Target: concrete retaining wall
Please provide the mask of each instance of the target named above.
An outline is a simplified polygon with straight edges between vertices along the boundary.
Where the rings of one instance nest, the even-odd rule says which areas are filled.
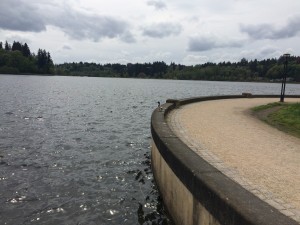
[[[299,223],[282,214],[276,209],[261,200],[224,175],[219,171],[204,160],[180,140],[170,129],[165,119],[166,115],[172,110],[181,105],[202,101],[235,98],[244,98],[249,96],[215,96],[213,97],[203,97],[178,100],[167,100],[166,104],[162,105],[162,110],[157,109],[153,112],[151,120],[152,144],[152,168],[157,185],[161,193],[164,203],[176,225],[217,225],[221,224],[236,225],[250,224],[254,225],[295,225]],[[278,96],[261,96],[250,96],[264,98],[269,97],[280,97]],[[285,96],[299,98],[300,96]]]

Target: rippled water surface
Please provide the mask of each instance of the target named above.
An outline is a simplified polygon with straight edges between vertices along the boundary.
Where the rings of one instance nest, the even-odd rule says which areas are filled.
[[[171,224],[164,213],[158,193],[155,187],[150,166],[150,116],[159,101],[163,102],[169,98],[181,98],[210,95],[239,94],[243,92],[251,92],[255,94],[280,94],[280,84],[220,82],[151,80],[73,77],[22,76],[0,75],[0,218],[1,224],[15,225],[20,224],[62,224],[66,225],[123,224]],[[287,94],[300,94],[300,86],[287,84]]]

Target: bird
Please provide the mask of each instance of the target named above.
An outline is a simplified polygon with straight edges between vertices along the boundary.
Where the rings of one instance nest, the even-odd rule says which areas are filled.
[[[157,102],[158,104],[158,109],[161,111],[163,108],[162,109],[161,105],[159,101]]]

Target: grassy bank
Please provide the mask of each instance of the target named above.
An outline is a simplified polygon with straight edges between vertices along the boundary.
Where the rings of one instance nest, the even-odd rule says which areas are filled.
[[[271,103],[266,105],[258,106],[252,109],[252,112],[253,110],[255,116],[278,129],[300,138],[300,103],[286,103],[274,102],[276,103]]]

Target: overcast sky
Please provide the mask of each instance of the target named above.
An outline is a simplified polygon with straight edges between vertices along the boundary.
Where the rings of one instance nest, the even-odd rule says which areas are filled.
[[[34,0],[0,0],[0,41],[4,42],[6,40],[11,43],[15,40],[28,44],[32,51],[36,52],[38,48],[45,49],[51,53],[54,63],[73,62],[119,63],[164,61],[168,64],[172,62],[190,65],[201,64],[207,62],[238,61],[242,58],[251,59],[277,58],[284,53],[288,52],[294,55],[300,55],[300,0],[294,0],[154,0]]]

